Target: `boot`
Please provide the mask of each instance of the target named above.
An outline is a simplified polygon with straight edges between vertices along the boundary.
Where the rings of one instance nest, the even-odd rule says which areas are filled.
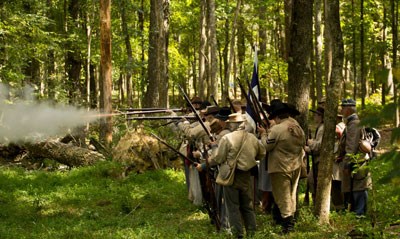
[[[282,219],[280,211],[277,205],[275,203],[272,208],[272,215],[273,219],[277,225],[282,225]]]
[[[294,225],[293,216],[288,216],[290,217],[282,218],[282,231],[285,235],[286,234],[294,230]]]

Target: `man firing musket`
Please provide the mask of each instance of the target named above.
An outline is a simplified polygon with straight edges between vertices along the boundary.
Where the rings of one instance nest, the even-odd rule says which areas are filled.
[[[208,144],[216,139],[214,137],[211,133],[211,129],[210,124],[213,119],[212,115],[218,113],[219,107],[214,105],[202,110],[205,122],[193,103],[186,94],[181,86],[178,86],[181,92],[191,110],[191,114],[198,118],[195,122],[191,124],[187,121],[178,123],[177,126],[185,135],[187,142],[186,153],[187,151],[187,157],[196,161],[196,162],[200,162],[207,158]],[[199,191],[201,195],[201,203],[208,212],[211,221],[215,226],[218,231],[220,228],[220,223],[219,212],[217,208],[214,188],[215,182],[214,184],[213,173],[208,169],[202,172],[198,172],[195,165],[190,163],[184,165],[188,168],[190,180],[186,180],[189,184],[189,196],[194,196],[192,201],[196,204],[198,203],[195,197]],[[200,159],[194,157],[193,152],[201,152],[204,158]],[[201,187],[196,187],[197,184]]]

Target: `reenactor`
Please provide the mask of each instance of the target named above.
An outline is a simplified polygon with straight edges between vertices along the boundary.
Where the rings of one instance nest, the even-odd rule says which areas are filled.
[[[360,146],[361,132],[360,121],[357,114],[356,103],[353,99],[344,99],[341,103],[341,111],[346,127],[343,133],[340,143],[338,161],[343,161],[343,167],[342,190],[344,194],[344,203],[346,208],[350,207],[350,211],[355,212],[358,216],[362,216],[366,214],[367,208],[368,195],[367,191],[372,185],[371,175],[367,167],[365,167],[369,158],[369,154],[361,151],[359,147]],[[357,167],[356,172],[354,169]]]
[[[273,196],[277,206],[273,210],[273,217],[277,224],[282,225],[284,234],[294,230],[294,217],[296,210],[296,197],[302,162],[305,154],[304,150],[305,142],[305,136],[304,132],[296,120],[289,116],[295,113],[293,108],[280,101],[271,102],[269,119],[274,120],[276,124],[269,129],[268,133],[261,126],[257,129],[261,132],[262,138],[262,142],[265,146],[268,156],[268,172],[271,178]]]
[[[234,177],[228,177],[233,181],[225,182],[221,181],[219,182],[223,187],[224,197],[228,214],[228,219],[233,235],[238,238],[242,238],[244,234],[242,220],[248,236],[253,235],[256,229],[256,219],[253,207],[253,200],[251,178],[251,169],[257,166],[257,160],[261,160],[265,159],[265,150],[263,146],[254,135],[244,130],[244,119],[240,113],[235,113],[230,115],[227,121],[229,128],[232,132],[225,135],[220,139],[217,152],[215,156],[210,158],[210,163],[215,163],[220,165],[225,164],[234,166],[230,170],[230,175],[234,174]]]

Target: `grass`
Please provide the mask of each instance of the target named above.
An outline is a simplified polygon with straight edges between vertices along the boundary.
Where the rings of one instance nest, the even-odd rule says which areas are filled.
[[[0,238],[4,239],[25,238],[39,238],[43,239],[64,238],[207,238],[230,238],[226,233],[216,233],[214,226],[209,223],[208,215],[200,208],[193,205],[187,199],[186,189],[183,172],[179,170],[168,169],[155,171],[149,171],[143,174],[132,174],[124,178],[120,177],[122,170],[118,164],[111,162],[103,162],[94,166],[73,169],[69,171],[48,172],[44,171],[27,171],[19,167],[3,166],[0,171]],[[371,215],[364,219],[356,219],[352,214],[331,214],[331,222],[329,226],[320,226],[312,213],[312,209],[308,206],[301,206],[295,232],[287,236],[280,235],[280,228],[273,224],[271,216],[257,213],[258,230],[254,238],[349,238],[348,233],[354,229],[377,238],[390,238],[400,235],[387,230],[389,223],[398,220],[399,215],[398,202],[399,198],[395,189],[389,185],[385,185],[374,191],[374,198],[375,208],[372,213],[378,214],[375,229],[371,225]]]

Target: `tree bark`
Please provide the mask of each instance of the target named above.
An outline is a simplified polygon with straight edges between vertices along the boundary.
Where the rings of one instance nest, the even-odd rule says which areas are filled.
[[[315,209],[315,213],[318,217],[321,224],[329,224],[330,199],[332,174],[332,166],[334,159],[334,147],[336,123],[336,118],[338,110],[338,103],[341,91],[341,84],[343,76],[342,72],[344,56],[344,51],[342,33],[340,26],[339,7],[339,0],[325,0],[325,25],[326,29],[329,33],[331,45],[330,47],[332,56],[331,77],[328,84],[327,97],[325,108],[324,121],[324,132],[321,149],[322,149],[320,158],[317,189]]]
[[[203,99],[205,98],[205,94],[206,84],[205,86],[206,78],[206,58],[207,54],[206,51],[207,39],[206,26],[207,4],[207,0],[201,0],[200,3],[200,34],[199,39],[200,37],[199,56],[198,58],[199,62],[198,66],[199,68],[199,76],[197,84],[198,84],[198,96],[202,98]]]
[[[392,56],[393,66],[392,66],[395,70],[397,67],[397,55],[398,49],[397,51],[398,43],[398,2],[393,0],[391,0],[391,5],[392,25]],[[395,105],[396,108],[395,113],[395,126],[398,127],[400,126],[400,120],[398,103],[397,83],[400,81],[394,77],[393,82],[393,101]]]
[[[67,88],[69,96],[69,103],[73,103],[77,100],[78,94],[80,87],[80,76],[82,65],[82,60],[80,55],[79,48],[70,41],[67,45],[66,67],[67,76],[68,76]],[[72,23],[70,27],[71,29],[70,31],[75,28],[78,29],[79,15],[80,8],[80,4],[78,0],[70,0],[68,7],[68,12],[71,18]]]
[[[102,103],[102,113],[107,114],[112,114],[112,74],[111,51],[111,0],[100,0],[100,51],[101,55],[100,64],[100,80],[102,83],[102,95],[101,99]],[[112,142],[112,119],[111,115],[106,117],[102,117],[101,122],[100,131],[102,140],[107,147],[110,147]]]
[[[92,165],[96,162],[105,160],[105,157],[101,154],[95,151],[55,141],[47,141],[34,144],[28,144],[23,146],[28,149],[30,157],[37,158],[46,158],[51,159],[71,167],[84,166]]]
[[[218,101],[218,84],[217,77],[218,69],[217,48],[216,22],[215,9],[215,0],[208,0],[209,18],[209,39],[210,63],[209,61],[210,67],[210,93],[215,96],[215,97]]]
[[[225,99],[230,96],[228,90],[230,86],[229,81],[230,83],[231,68],[233,63],[234,57],[235,36],[236,36],[237,23],[239,15],[241,4],[241,0],[237,0],[237,4],[236,6],[234,18],[232,23],[230,40],[229,41],[229,56],[228,56],[226,68],[224,80],[225,80],[224,84],[224,88],[222,92],[222,99]]]
[[[291,31],[290,31],[292,24],[292,12],[294,8],[293,7],[293,1],[296,1],[294,0],[284,0],[284,5],[285,21],[285,25],[283,51],[283,57],[286,62],[289,60],[290,49],[291,39]]]
[[[290,39],[291,39],[289,54],[288,75],[288,102],[294,105],[299,110],[301,114],[297,119],[305,132],[307,132],[308,107],[311,73],[312,38],[312,27],[313,5],[313,0],[294,0],[291,21]]]
[[[126,1],[124,0],[125,1],[121,1],[120,7],[122,31],[123,31],[126,50],[127,56],[127,62],[126,66],[124,70],[126,73],[126,79],[127,105],[131,107],[133,107],[133,99],[132,90],[133,92],[132,83],[132,76],[133,60],[132,47],[130,41],[130,35],[128,30],[128,26],[126,12],[125,10],[126,6]]]
[[[358,85],[357,76],[357,65],[356,54],[357,50],[356,41],[356,28],[353,24],[352,41],[352,58],[353,76],[354,85],[353,90],[353,95],[354,101],[357,97],[357,89]],[[351,7],[352,14],[353,18],[355,18],[355,7],[354,0],[352,0]],[[357,19],[353,19],[353,22],[356,22],[356,20]],[[344,96],[346,97],[346,92],[344,92]]]
[[[168,29],[166,25],[168,18],[168,0],[151,0],[150,18],[149,41],[150,47],[149,45],[148,74],[148,79],[147,90],[145,96],[144,107],[166,107],[168,104],[168,93],[167,58],[167,31]]]
[[[361,0],[360,3],[360,60],[361,88],[361,100],[362,104],[361,105],[362,109],[365,109],[365,98],[367,95],[367,86],[365,68],[365,63],[364,44],[364,0]]]
[[[323,38],[321,29],[322,13],[322,0],[315,0],[315,21],[314,19],[315,25],[314,27],[315,29],[315,73],[316,91],[317,101],[321,100],[323,96],[323,88],[322,67],[322,44]]]

